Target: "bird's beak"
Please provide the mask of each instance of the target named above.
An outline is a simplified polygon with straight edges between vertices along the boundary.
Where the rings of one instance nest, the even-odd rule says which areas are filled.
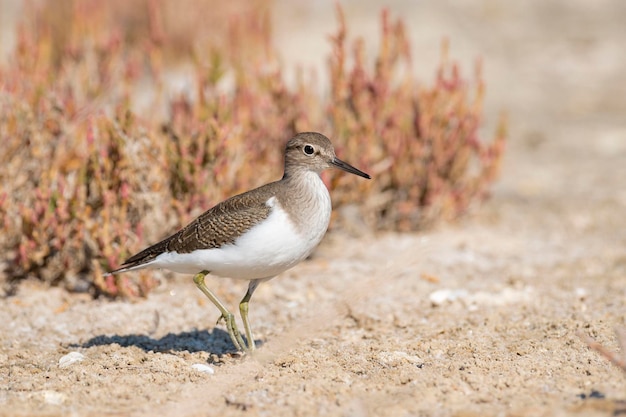
[[[369,175],[365,173],[345,162],[335,157],[331,162],[331,164],[345,171],[362,177],[367,179],[371,179],[370,175]]]

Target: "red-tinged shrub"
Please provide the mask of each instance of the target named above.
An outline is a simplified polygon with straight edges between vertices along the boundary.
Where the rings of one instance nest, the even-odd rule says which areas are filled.
[[[465,212],[471,203],[484,197],[497,173],[504,146],[504,123],[488,144],[478,138],[484,86],[479,70],[472,82],[463,77],[459,68],[444,55],[433,86],[418,86],[411,73],[410,48],[401,21],[392,22],[387,12],[382,13],[381,47],[372,66],[364,55],[365,39],[349,43],[341,11],[329,64],[331,97],[324,98],[303,79],[287,86],[271,38],[268,5],[235,2],[227,6],[207,0],[203,4],[232,17],[217,19],[208,34],[206,23],[190,15],[183,24],[170,16],[170,2],[84,2],[47,3],[42,10],[26,6],[26,17],[18,31],[18,45],[10,62],[0,67],[0,137],[4,152],[0,154],[0,239],[6,284],[30,276],[76,289],[90,289],[110,295],[143,295],[155,285],[154,273],[139,272],[139,281],[128,275],[103,278],[103,272],[117,267],[128,256],[173,231],[224,198],[280,177],[284,142],[297,131],[317,130],[330,136],[342,156],[374,177],[370,182],[332,173],[324,176],[333,190],[334,207],[356,205],[371,229],[413,231],[437,219],[451,219]],[[180,67],[189,68],[191,91],[170,96],[167,81],[171,70]]]

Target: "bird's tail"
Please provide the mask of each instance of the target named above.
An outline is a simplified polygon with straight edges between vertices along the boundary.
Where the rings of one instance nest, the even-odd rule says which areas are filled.
[[[109,272],[104,273],[103,276],[105,277],[121,273],[137,270],[143,269],[148,267],[150,263],[132,264],[134,263],[125,263],[119,268]]]

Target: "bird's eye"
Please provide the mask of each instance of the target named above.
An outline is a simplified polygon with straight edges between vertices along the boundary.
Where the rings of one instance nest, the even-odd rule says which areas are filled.
[[[306,155],[313,155],[314,151],[314,150],[313,146],[309,145],[305,145],[303,149],[303,150]]]

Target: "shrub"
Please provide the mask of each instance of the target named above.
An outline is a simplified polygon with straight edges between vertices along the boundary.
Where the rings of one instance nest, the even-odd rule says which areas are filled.
[[[483,91],[480,70],[472,83],[463,78],[457,65],[443,57],[434,85],[420,88],[412,77],[409,43],[400,20],[392,22],[387,12],[382,13],[381,47],[372,66],[364,55],[365,40],[357,40],[349,46],[344,18],[339,9],[339,28],[332,40],[333,51],[329,61],[330,96],[325,98],[301,77],[295,85],[287,85],[271,42],[268,7],[261,3],[228,19],[222,31],[196,45],[190,43],[201,24],[186,25],[186,37],[168,27],[167,2],[145,1],[115,9],[122,3],[85,1],[62,7],[27,8],[26,18],[18,30],[18,44],[11,61],[0,68],[0,138],[6,150],[0,157],[0,213],[3,232],[0,241],[7,284],[31,275],[50,283],[113,295],[144,295],[155,283],[151,274],[139,273],[139,281],[120,276],[103,278],[102,272],[117,267],[127,256],[176,229],[227,196],[275,179],[280,173],[282,145],[297,131],[318,130],[330,136],[341,154],[374,177],[373,181],[356,181],[348,176],[330,173],[324,177],[333,191],[334,206],[359,204],[370,228],[389,230],[413,231],[434,220],[454,218],[484,196],[496,177],[506,135],[503,122],[490,143],[478,139]],[[187,93],[167,97],[168,74],[177,67],[191,68],[193,89]],[[124,27],[119,10],[127,16],[149,16]],[[137,112],[138,103],[147,94],[148,108]]]

